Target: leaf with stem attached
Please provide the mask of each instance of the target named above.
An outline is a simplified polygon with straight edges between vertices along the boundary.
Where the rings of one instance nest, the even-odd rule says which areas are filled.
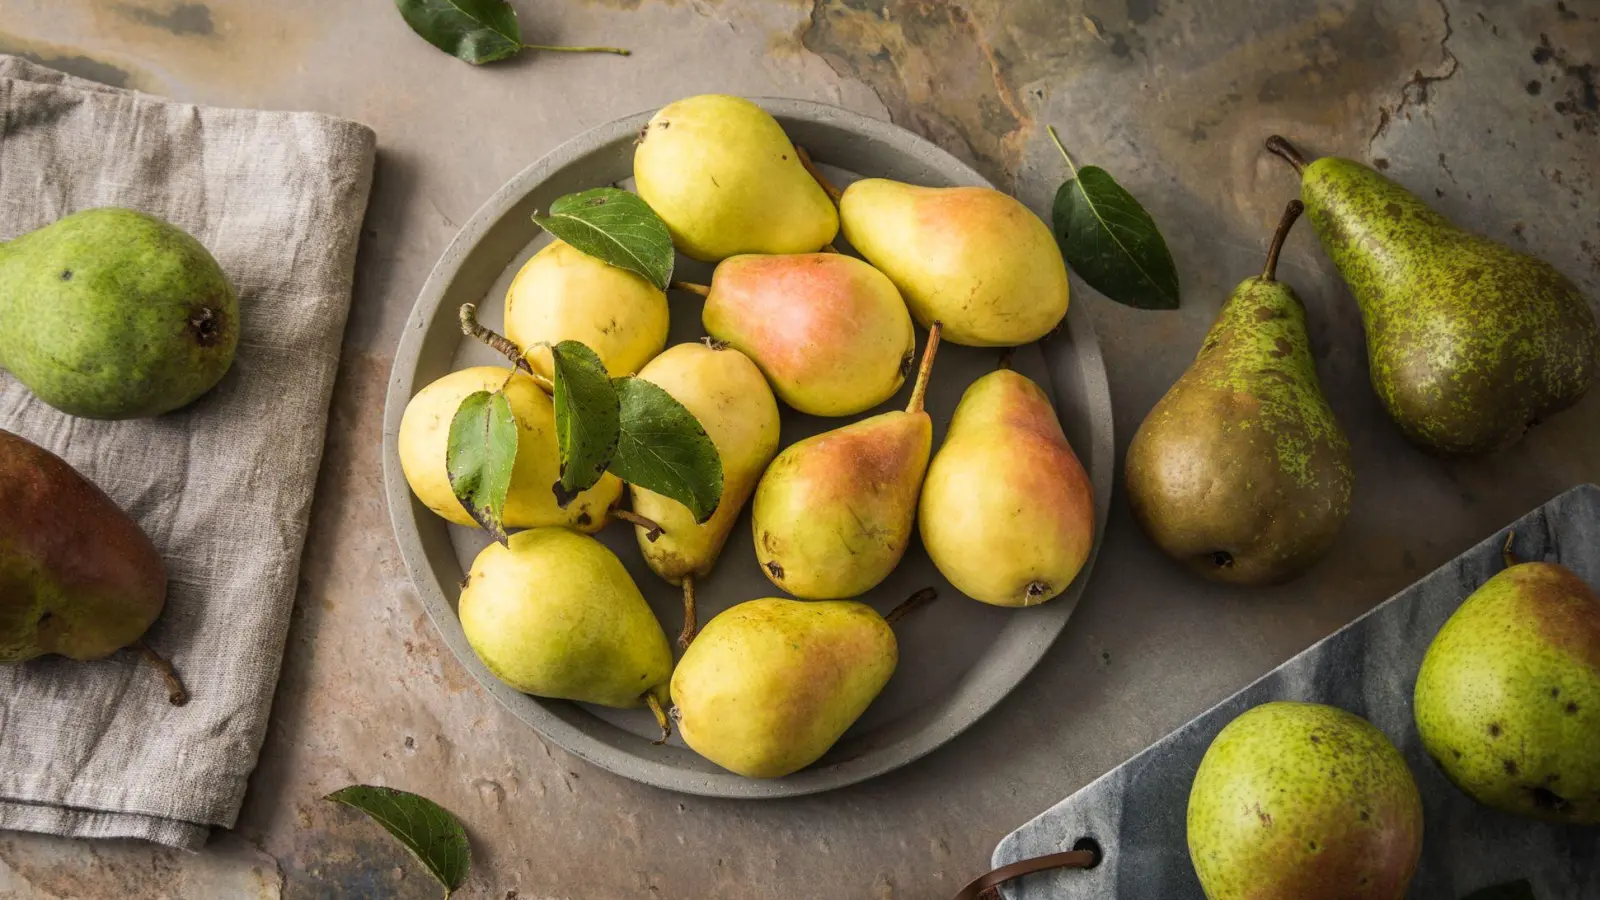
[[[471,851],[464,828],[454,815],[425,797],[397,789],[360,785],[353,785],[330,794],[325,799],[347,805],[362,812],[375,821],[407,849],[445,889],[446,899],[465,882],[471,865]]]
[[[641,378],[629,376],[615,379],[614,384],[620,403],[620,438],[610,470],[624,480],[684,504],[700,524],[708,520],[720,503],[723,487],[723,472],[719,453],[697,418],[662,388]]]
[[[601,52],[627,56],[631,52],[623,48],[591,46],[555,46],[526,44],[522,42],[520,28],[515,11],[506,0],[394,0],[402,16],[414,31],[436,47],[470,64],[479,65],[512,57],[525,48],[546,51],[582,52]]]
[[[619,420],[619,399],[603,363],[595,352],[581,342],[566,340],[551,346],[554,391],[553,398],[561,477],[553,486],[558,505],[565,508],[577,494],[593,486],[605,472],[618,446]]]
[[[479,391],[465,397],[451,421],[447,445],[446,471],[453,492],[475,521],[501,543],[508,543],[508,538],[502,522],[517,452],[518,428],[507,397],[503,391]]]
[[[1058,244],[1070,267],[1088,284],[1113,301],[1140,309],[1176,309],[1179,304],[1179,281],[1175,265],[1161,233],[1147,211],[1103,169],[1089,165],[1080,170],[1072,162],[1052,126],[1048,131],[1072,172],[1072,178],[1062,184],[1055,195],[1052,212],[1053,228]]]
[[[670,282],[675,258],[671,236],[663,220],[637,195],[617,188],[603,187],[564,196],[552,203],[548,217],[532,216],[535,223],[582,252],[613,266],[633,272],[647,279],[660,290],[666,290]]]

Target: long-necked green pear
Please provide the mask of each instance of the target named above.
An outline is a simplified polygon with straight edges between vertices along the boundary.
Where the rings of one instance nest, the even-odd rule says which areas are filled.
[[[236,290],[208,250],[185,231],[158,218],[128,209],[98,208],[75,213],[0,246],[0,364],[45,402],[72,415],[106,420],[154,416],[186,406],[216,385],[232,364],[239,337],[240,319]]]
[[[1026,206],[1006,194],[984,187],[928,188],[877,178],[858,181],[846,187],[839,205],[844,236],[861,255],[887,275],[899,289],[917,322],[926,328],[936,319],[943,323],[945,341],[970,346],[1012,346],[1038,340],[1057,326],[1067,311],[1069,292],[1066,266],[1049,228]]]
[[[889,278],[857,258],[835,253],[783,255],[740,255],[725,260],[716,268],[709,290],[692,285],[680,285],[707,295],[701,318],[708,334],[746,353],[762,370],[779,398],[797,411],[818,416],[852,416],[884,402],[900,388],[915,359],[915,331],[904,301]]]
[[[1433,639],[1420,666],[1414,697],[1415,720],[1425,749],[1455,785],[1483,804],[1508,813],[1567,824],[1600,824],[1600,596],[1568,567],[1544,561],[1516,562],[1507,539],[1507,568],[1491,578],[1467,598]]]
[[[651,540],[652,529],[636,526],[639,546],[649,568],[671,584],[683,586],[686,619],[678,642],[685,647],[694,637],[696,628],[694,598],[695,581],[709,575],[743,507],[778,448],[780,423],[776,400],[758,368],[740,351],[719,344],[685,343],[668,349],[645,366],[638,376],[664,389],[697,419],[716,448],[722,464],[723,488],[719,504],[707,522],[697,525],[693,513],[681,503],[637,485],[630,485],[633,511],[656,523],[661,531]]]
[[[552,487],[559,479],[559,458],[553,402],[527,374],[487,365],[453,372],[429,384],[409,401],[402,418],[397,441],[399,461],[412,491],[431,511],[457,525],[477,526],[452,489],[446,466],[451,422],[465,397],[476,392],[504,389],[518,428],[518,446],[503,516],[507,529],[561,525],[592,533],[602,527],[622,494],[622,482],[614,475],[606,472],[595,485],[577,495],[565,508],[558,507]]]
[[[920,491],[931,451],[932,422],[924,407],[925,392],[940,338],[940,322],[933,323],[910,401],[904,411],[891,411],[799,441],[780,452],[757,485],[752,508],[755,549],[763,571],[774,584],[798,598],[821,600],[858,597],[882,581],[897,566],[910,541]]]
[[[1192,364],[1144,420],[1132,440],[1126,458],[1126,484],[1132,512],[1150,538],[1165,554],[1203,576],[1226,583],[1256,585],[1283,582],[1303,572],[1331,548],[1348,513],[1353,481],[1350,445],[1322,392],[1310,346],[1304,308],[1290,287],[1276,279],[1276,262],[1285,237],[1303,206],[1292,200],[1274,236],[1263,273],[1240,284],[1224,304]]]
[[[1423,816],[1420,793],[1403,757],[1385,735],[1364,719],[1342,709],[1314,703],[1269,702],[1243,713],[1223,728],[1204,755],[1191,788],[1187,812],[1187,839],[1190,856],[1207,900],[1403,900],[1421,855]]]
[[[664,348],[670,323],[666,295],[646,279],[630,271],[610,265],[557,239],[531,256],[514,278],[506,294],[504,316],[507,338],[524,351],[533,370],[546,378],[552,378],[551,354],[547,346],[566,340],[580,341],[596,353],[612,377],[634,374]]]
[[[989,604],[1012,607],[1037,605],[1058,595],[1072,582],[1087,560],[1094,538],[1094,495],[1087,474],[1067,440],[1049,398],[1032,380],[1007,368],[980,377],[966,390],[949,424],[944,442],[930,464],[920,499],[918,521],[923,544],[939,571],[964,595]]]
[[[744,98],[724,95],[700,95],[673,102],[656,113],[642,131],[632,166],[638,193],[666,223],[678,250],[695,259],[710,262],[745,253],[785,254],[816,251],[832,241],[838,230],[838,214],[832,200],[801,162],[801,158],[778,122],[758,105]]]
[[[1301,175],[1301,194],[1318,237],[1358,301],[1366,334],[1370,379],[1388,414],[1411,441],[1438,455],[1457,456],[1494,452],[1518,442],[1533,424],[1579,401],[1600,372],[1600,332],[1593,310],[1574,284],[1550,264],[1456,226],[1409,191],[1369,167],[1347,159],[1326,157],[1307,162],[1284,138],[1272,136],[1266,146],[1290,162]]]
[[[856,600],[810,602],[768,597],[735,605],[713,618],[686,651],[672,675],[671,688],[680,735],[692,749],[723,768],[748,777],[777,778],[798,771],[822,757],[878,696],[898,665],[898,648],[892,625],[897,618],[934,595],[926,588],[884,617]]]
[[[624,709],[649,704],[665,730],[665,718],[661,711],[672,669],[672,652],[660,624],[619,558],[595,539],[559,526],[526,530],[510,536],[508,544],[490,543],[474,561],[459,599],[458,611],[464,635],[485,667],[515,690],[541,697],[579,701]]]

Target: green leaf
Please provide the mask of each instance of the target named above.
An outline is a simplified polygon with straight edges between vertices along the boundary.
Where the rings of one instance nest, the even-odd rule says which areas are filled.
[[[1462,900],[1537,900],[1529,881],[1524,879],[1517,881],[1489,887],[1478,890],[1467,896]]]
[[[1176,309],[1179,304],[1179,282],[1176,268],[1165,241],[1146,209],[1104,170],[1090,165],[1080,170],[1073,165],[1052,126],[1048,131],[1072,170],[1074,176],[1059,187],[1052,208],[1053,231],[1068,265],[1088,284],[1113,301],[1142,309]]]
[[[475,521],[501,543],[507,543],[508,539],[503,524],[503,515],[517,452],[518,428],[507,397],[503,391],[479,391],[465,397],[452,419],[448,439],[446,469],[453,492]]]
[[[697,419],[664,389],[644,379],[630,376],[614,379],[621,408],[620,440],[610,470],[625,481],[680,502],[693,513],[697,522],[704,523],[717,509],[723,490],[722,464],[716,448]]]
[[[464,828],[453,814],[424,797],[398,789],[361,785],[353,785],[327,795],[325,799],[347,805],[361,811],[378,823],[412,853],[445,888],[447,898],[465,882],[471,863],[471,851]]]
[[[637,195],[617,188],[603,187],[564,196],[553,202],[548,217],[532,216],[536,223],[573,247],[610,265],[636,273],[664,292],[670,283],[675,258],[671,237],[663,220]]]
[[[566,340],[551,347],[553,366],[553,396],[560,465],[560,478],[553,487],[559,506],[565,508],[578,493],[594,485],[605,472],[618,446],[619,400],[603,363],[595,352],[579,341]]]
[[[407,23],[414,31],[436,47],[466,62],[476,65],[504,59],[516,55],[522,48],[521,32],[515,12],[506,0],[396,0],[396,5]]]

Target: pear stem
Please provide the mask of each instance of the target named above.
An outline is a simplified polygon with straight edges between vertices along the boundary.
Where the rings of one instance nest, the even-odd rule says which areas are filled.
[[[834,244],[830,242],[823,245],[820,252],[836,254],[840,252],[834,245]]]
[[[607,53],[622,56],[631,56],[631,50],[625,48],[602,46],[566,46],[527,44],[522,44],[523,49],[552,52],[597,53]]]
[[[669,285],[673,289],[696,294],[703,297],[708,296],[710,290],[709,286],[689,282],[679,281],[674,281]]]
[[[1276,270],[1281,250],[1289,232],[1305,208],[1300,200],[1291,200],[1287,205],[1270,243],[1266,260],[1261,277],[1262,281],[1270,282],[1276,280]]]
[[[998,355],[996,366],[996,370],[1008,370],[1012,369],[1016,347],[1007,347],[1002,349]]]
[[[1513,549],[1513,543],[1515,535],[1515,531],[1513,530],[1508,533],[1502,548],[1502,556],[1505,566],[1509,568],[1516,566],[1520,562]]]
[[[932,587],[926,587],[917,591],[904,601],[899,604],[883,617],[885,622],[891,626],[911,612],[931,602],[937,598],[937,591]]]
[[[670,721],[660,702],[653,693],[648,692],[643,696],[646,703],[662,732],[660,738],[651,742],[655,745],[665,744],[671,735],[671,728]]]
[[[1267,150],[1284,159],[1299,173],[1303,172],[1307,162],[1303,155],[1283,137],[1275,134],[1266,139],[1265,146]]]
[[[612,516],[646,530],[645,536],[648,541],[653,543],[659,539],[664,532],[661,526],[653,520],[627,509],[612,509]]]
[[[940,341],[942,326],[941,321],[935,321],[930,328],[927,343],[925,347],[910,400],[905,411],[914,415],[923,412],[927,387],[933,364]]]
[[[842,193],[818,168],[804,147],[796,145],[794,149],[800,162],[809,174],[813,177],[828,196],[836,207],[839,203]]]
[[[459,319],[463,333],[482,342],[503,355],[512,362],[514,366],[527,374],[547,392],[553,392],[553,383],[546,377],[534,371],[521,350],[510,340],[478,322],[476,316],[476,304],[466,303],[459,308]]]
[[[1053,125],[1047,125],[1047,133],[1067,164],[1071,173],[1073,179],[1078,179],[1078,171],[1070,156],[1065,148],[1056,131]]]
[[[174,706],[185,706],[189,700],[189,694],[171,663],[154,650],[141,638],[132,645],[150,665],[158,671],[166,683],[169,694],[169,702]]]
[[[684,575],[681,582],[683,598],[683,628],[677,640],[679,648],[686,651],[698,633],[694,575],[690,573]]]

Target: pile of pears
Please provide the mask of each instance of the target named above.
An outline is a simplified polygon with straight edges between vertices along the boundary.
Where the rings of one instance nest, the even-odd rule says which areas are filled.
[[[922,590],[885,616],[860,600],[896,569],[917,531],[939,572],[969,598],[1006,608],[1038,605],[1065,591],[1086,563],[1094,541],[1093,490],[1044,390],[1024,376],[1002,367],[968,386],[938,450],[925,400],[940,342],[1006,348],[1038,340],[1060,324],[1068,305],[1067,270],[1048,227],[1017,200],[989,188],[925,187],[872,178],[836,190],[761,106],[739,97],[706,94],[667,105],[644,127],[633,158],[636,192],[665,223],[679,253],[715,265],[709,285],[674,282],[672,289],[702,295],[703,341],[667,347],[670,298],[647,280],[554,239],[517,272],[505,296],[505,335],[530,364],[531,374],[493,366],[454,371],[417,392],[405,410],[397,441],[402,470],[420,503],[456,525],[475,524],[452,490],[446,468],[449,424],[465,396],[504,385],[520,434],[503,521],[518,533],[481,551],[464,582],[458,608],[464,633],[484,666],[508,684],[531,695],[655,711],[665,739],[674,721],[687,746],[728,771],[755,778],[780,778],[819,760],[883,690],[899,662],[893,621],[933,595]],[[612,376],[634,374],[664,389],[698,420],[720,456],[724,487],[718,508],[701,524],[683,504],[609,475],[562,506],[553,491],[560,467],[547,347],[565,339],[589,345]],[[695,586],[708,577],[748,502],[760,571],[785,595],[738,602],[697,628]],[[591,536],[618,515],[625,488],[640,552],[652,572],[683,591],[684,617],[676,663],[668,636],[616,554]],[[820,417],[857,417],[894,397],[910,381],[906,407],[859,419],[780,448],[781,407]],[[841,236],[861,257],[838,252]]]

